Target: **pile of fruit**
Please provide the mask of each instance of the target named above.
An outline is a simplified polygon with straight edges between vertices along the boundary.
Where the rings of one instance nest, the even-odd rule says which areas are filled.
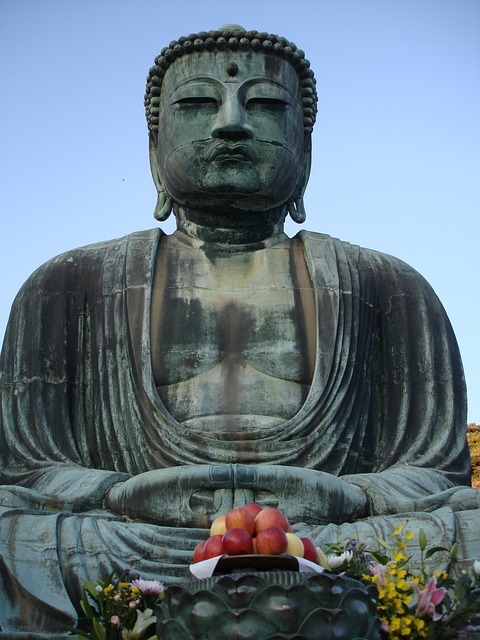
[[[276,508],[263,508],[255,503],[251,503],[241,508],[230,510],[227,514],[218,516],[211,525],[210,537],[196,546],[193,558],[194,563],[225,554],[230,555],[261,554],[278,555],[286,553],[317,563],[317,553],[314,543],[308,538],[300,538],[294,534],[291,526],[286,516]]]

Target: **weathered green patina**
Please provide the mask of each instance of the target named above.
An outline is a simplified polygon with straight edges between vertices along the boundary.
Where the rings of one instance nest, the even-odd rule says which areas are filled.
[[[301,640],[318,640],[334,638],[338,640],[379,640],[380,621],[376,617],[376,590],[373,586],[368,589],[361,583],[354,579],[328,575],[316,575],[285,571],[253,572],[249,573],[215,577],[192,582],[182,587],[177,585],[168,588],[163,601],[156,611],[158,616],[157,637],[163,640],[220,640],[232,638],[239,640],[278,640],[287,638]]]
[[[317,544],[359,538],[371,546],[409,516],[411,529],[422,526],[430,540],[447,547],[458,538],[463,561],[480,556],[479,499],[470,482],[463,372],[452,328],[434,292],[418,273],[398,259],[321,235],[303,232],[291,240],[282,232],[285,216],[304,219],[303,194],[309,176],[312,130],[316,111],[315,82],[304,55],[286,40],[234,27],[180,39],[158,57],[149,75],[146,98],[152,172],[158,193],[156,217],[164,220],[173,209],[178,229],[169,237],[157,229],[71,251],[38,268],[21,290],[13,307],[2,353],[2,464],[0,496],[0,571],[6,592],[0,599],[0,637],[20,638],[28,632],[57,634],[76,621],[83,577],[93,582],[119,566],[172,583],[185,578],[194,547],[218,513],[253,500],[284,509],[298,534],[311,536]]]

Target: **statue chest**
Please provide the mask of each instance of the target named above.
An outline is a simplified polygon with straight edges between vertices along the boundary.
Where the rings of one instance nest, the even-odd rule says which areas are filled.
[[[202,250],[173,243],[171,247],[167,245],[157,263],[152,304],[152,362],[156,386],[164,403],[176,419],[202,429],[218,429],[217,421],[233,420],[232,430],[241,431],[253,416],[262,415],[255,422],[267,425],[291,417],[301,406],[309,390],[314,356],[315,322],[311,316],[313,307],[313,291],[303,275],[299,277],[288,245],[248,253],[209,255]]]

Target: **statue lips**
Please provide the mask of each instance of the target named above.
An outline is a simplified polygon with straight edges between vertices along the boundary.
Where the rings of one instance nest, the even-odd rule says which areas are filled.
[[[213,144],[208,150],[205,155],[205,159],[209,162],[218,161],[231,161],[250,162],[257,159],[257,155],[249,146],[243,142],[230,144],[223,141],[220,141]]]

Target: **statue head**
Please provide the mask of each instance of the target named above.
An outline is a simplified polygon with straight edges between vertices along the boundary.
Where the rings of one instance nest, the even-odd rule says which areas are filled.
[[[284,217],[287,210],[298,223],[304,220],[303,194],[309,177],[311,148],[311,132],[316,118],[317,100],[314,76],[304,55],[293,43],[274,35],[245,30],[237,25],[229,25],[216,31],[204,32],[180,38],[161,51],[149,73],[145,101],[150,140],[150,154],[152,173],[159,195],[155,215],[159,220],[168,217],[173,204],[192,208],[237,212],[273,211]]]

